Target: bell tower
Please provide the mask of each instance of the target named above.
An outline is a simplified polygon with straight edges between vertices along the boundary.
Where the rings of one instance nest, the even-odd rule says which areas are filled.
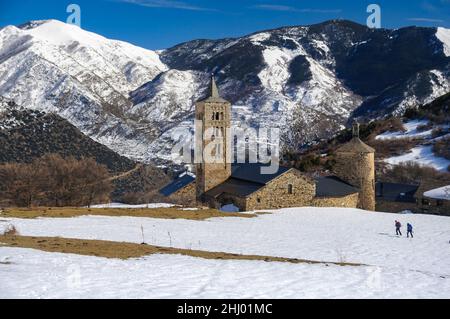
[[[213,76],[212,75],[211,80],[209,95],[206,99],[197,102],[195,108],[195,136],[196,178],[196,195],[198,201],[203,202],[204,193],[227,180],[231,174],[231,139],[230,135],[231,123],[231,104],[220,97],[218,89]]]

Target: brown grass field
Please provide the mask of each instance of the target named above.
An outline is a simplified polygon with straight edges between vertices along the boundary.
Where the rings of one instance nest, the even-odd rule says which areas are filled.
[[[2,235],[0,238],[0,245],[8,247],[15,247],[35,249],[48,252],[68,253],[89,256],[94,256],[108,258],[124,259],[137,258],[153,254],[176,254],[207,259],[226,260],[250,260],[272,262],[286,262],[298,264],[300,263],[348,266],[361,266],[362,264],[339,262],[327,262],[290,258],[254,255],[246,255],[227,253],[185,249],[166,247],[161,247],[144,244],[94,240],[74,239],[55,237],[35,237],[15,235]]]
[[[9,218],[17,218],[32,219],[40,217],[53,218],[67,218],[83,216],[87,215],[104,216],[120,217],[124,216],[133,217],[145,217],[165,219],[178,219],[201,220],[216,217],[234,217],[249,218],[256,217],[256,214],[228,213],[221,212],[215,209],[183,210],[179,207],[163,208],[147,208],[131,209],[109,208],[71,208],[67,207],[61,208],[7,208],[0,212],[0,217]]]

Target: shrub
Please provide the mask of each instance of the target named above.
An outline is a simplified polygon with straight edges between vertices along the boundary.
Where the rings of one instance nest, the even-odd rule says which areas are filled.
[[[442,127],[438,127],[438,128],[433,129],[431,134],[432,138],[436,138],[444,135],[448,133],[448,130],[443,129]]]
[[[295,164],[295,165],[300,171],[307,172],[314,168],[316,168],[321,165],[321,160],[320,156],[313,154],[307,154],[309,155],[302,156]]]
[[[377,158],[384,158],[403,154],[421,142],[421,139],[405,138],[400,139],[380,140],[375,140],[371,141],[370,145],[375,148]]]
[[[383,181],[388,182],[411,184],[420,184],[424,180],[431,179],[437,181],[448,181],[450,184],[450,173],[443,173],[438,171],[432,167],[424,166],[419,164],[415,162],[405,162],[385,169],[383,173],[380,173],[379,179]]]
[[[437,155],[445,158],[450,160],[450,137],[446,137],[448,138],[443,138],[436,142],[433,147],[433,152]]]
[[[0,165],[0,194],[3,200],[7,201],[11,205],[28,207],[33,205],[44,206],[89,206],[95,202],[101,202],[108,201],[112,188],[109,174],[105,166],[98,164],[92,159],[84,159],[78,160],[74,158],[63,158],[58,155],[48,155],[34,160],[31,164],[21,163],[16,163]]]
[[[418,125],[416,129],[418,132],[422,132],[430,129],[434,126],[430,123],[425,124],[419,125]]]
[[[7,225],[3,227],[4,228],[0,227],[0,235],[7,236],[12,236],[19,235],[19,234],[16,228],[13,224],[5,224]]]
[[[403,122],[401,118],[400,118],[394,117],[396,118],[392,118],[384,122],[384,126],[385,124],[388,128],[388,131],[390,131],[397,132],[395,131],[405,132],[406,130],[403,124]]]

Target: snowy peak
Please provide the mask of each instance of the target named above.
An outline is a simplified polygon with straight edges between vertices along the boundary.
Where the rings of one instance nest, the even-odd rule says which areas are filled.
[[[450,29],[440,27],[438,28],[437,29],[436,36],[442,43],[444,48],[444,52],[447,57],[450,57]]]
[[[115,77],[107,82],[115,90],[124,95],[139,86],[151,80],[158,74],[168,68],[160,60],[157,53],[120,41],[110,40],[94,33],[83,30],[78,27],[55,20],[47,20],[43,21],[34,21],[19,27],[9,26],[0,30],[0,42],[3,46],[0,50],[0,57],[7,58],[10,54],[15,56],[28,49],[27,53],[31,53],[54,64],[62,71],[83,83],[86,77],[92,78],[97,76],[105,80],[110,77]],[[86,72],[93,73],[87,76]]]
[[[32,21],[24,25],[18,26],[21,30],[35,38],[42,41],[46,41],[53,45],[57,45],[62,46],[69,45],[73,42],[77,41],[81,43],[88,44],[91,46],[97,46],[99,43],[108,40],[103,37],[94,33],[82,30],[82,29],[75,25],[67,24],[57,20],[40,20],[38,21]]]
[[[146,83],[141,81],[150,80],[162,71],[168,69],[159,59],[158,55],[153,51],[141,48],[122,41],[110,40],[97,34],[90,32],[84,30],[75,25],[68,24],[55,20],[45,20],[43,21],[34,21],[20,27],[22,31],[23,36],[30,36],[33,42],[46,44],[63,50],[68,54],[84,54],[92,58],[94,62],[98,62],[99,55],[103,55],[105,60],[109,62],[105,67],[116,68],[120,68],[120,71],[125,72],[134,89],[136,85]],[[136,83],[130,73],[132,73],[132,68],[137,68],[137,65],[149,69],[149,74],[144,78],[138,80],[143,83]],[[87,65],[92,67],[96,64],[92,63]],[[124,57],[128,61],[122,61]],[[98,65],[97,69],[101,69]]]
[[[124,151],[124,145],[130,145],[130,148],[136,148],[146,139],[134,131],[134,121],[123,117],[125,110],[132,104],[129,99],[129,93],[144,84],[152,80],[162,72],[167,70],[167,66],[160,61],[158,54],[150,50],[143,49],[125,42],[108,39],[102,36],[56,20],[47,20],[43,21],[33,21],[19,27],[8,26],[0,30],[0,95],[7,97],[26,107],[43,111],[56,113],[68,120],[86,134],[116,151],[131,156],[140,157],[132,151]],[[137,154],[143,154],[140,149]]]

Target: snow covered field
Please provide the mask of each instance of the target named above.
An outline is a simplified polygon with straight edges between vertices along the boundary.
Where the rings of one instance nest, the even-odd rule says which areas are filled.
[[[200,298],[230,297],[241,298],[320,298],[416,298],[450,298],[450,218],[441,216],[384,214],[351,209],[323,208],[291,208],[252,218],[214,218],[202,221],[141,218],[88,216],[66,219],[1,219],[0,223],[13,223],[22,235],[52,236],[134,242],[141,243],[140,227],[143,226],[148,244],[169,246],[171,241],[173,247],[320,260],[363,263],[369,266],[347,266],[296,264],[255,261],[208,260],[176,255],[154,255],[127,261],[65,254],[40,252],[36,250],[0,247],[0,298],[19,297],[62,298],[77,297]],[[398,218],[405,226],[407,221],[415,226],[415,239],[393,236],[393,221]]]

